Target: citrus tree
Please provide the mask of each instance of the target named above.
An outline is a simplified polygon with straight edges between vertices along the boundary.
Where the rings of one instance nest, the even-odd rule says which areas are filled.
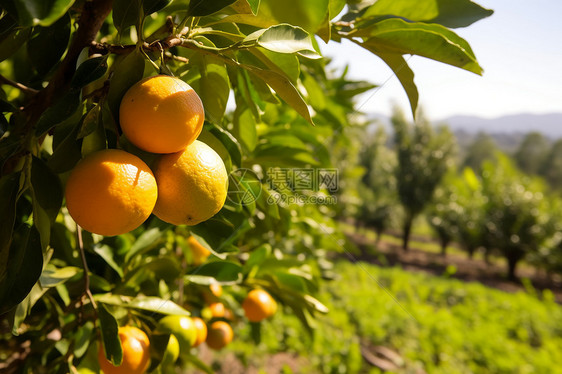
[[[468,43],[451,30],[489,16],[492,12],[466,0],[442,1],[403,1],[286,0],[93,0],[6,0],[1,3],[0,26],[0,171],[0,262],[1,368],[7,372],[130,372],[168,372],[170,367],[192,365],[211,372],[197,357],[196,346],[206,339],[208,347],[220,350],[236,337],[236,324],[272,317],[277,305],[295,314],[308,332],[312,331],[314,314],[328,311],[314,296],[320,278],[329,276],[330,265],[322,259],[327,250],[339,249],[339,239],[325,199],[337,188],[329,146],[338,130],[348,125],[348,106],[322,90],[328,79],[318,43],[349,41],[383,59],[399,77],[415,113],[419,94],[404,55],[417,54],[476,73],[482,72]],[[366,89],[360,85],[343,92],[352,97]],[[259,340],[260,322],[251,322],[255,340]],[[256,288],[271,296],[250,296]],[[226,111],[231,97],[233,110]]]

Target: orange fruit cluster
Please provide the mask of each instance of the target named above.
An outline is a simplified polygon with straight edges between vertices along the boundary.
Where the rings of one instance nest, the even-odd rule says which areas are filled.
[[[138,227],[153,213],[162,220],[177,225],[195,225],[214,216],[224,205],[228,188],[228,175],[221,157],[210,147],[196,139],[202,130],[204,119],[203,105],[197,94],[187,83],[172,77],[159,75],[141,80],[130,88],[123,97],[119,111],[120,124],[124,134],[134,146],[146,151],[161,154],[151,169],[138,157],[122,150],[108,149],[96,152],[85,157],[71,172],[66,187],[65,195],[69,213],[78,225],[93,233],[110,236],[126,233]]]

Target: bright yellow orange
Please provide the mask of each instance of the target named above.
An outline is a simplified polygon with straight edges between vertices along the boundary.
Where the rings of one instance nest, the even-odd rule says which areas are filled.
[[[145,373],[149,366],[150,356],[149,348],[150,344],[148,337],[142,330],[132,326],[119,327],[119,336],[123,351],[123,360],[120,366],[114,366],[111,362],[106,359],[103,347],[101,343],[98,352],[98,359],[100,367],[104,374],[140,374]]]
[[[223,161],[215,151],[204,143],[196,141],[181,152],[161,156],[154,167],[154,173],[158,187],[158,198],[153,213],[162,220],[175,225],[195,225],[212,217],[223,207],[226,199],[228,187],[228,176]]]
[[[193,317],[195,318],[192,318],[194,323],[197,330],[197,337],[195,342],[192,347],[197,347],[205,341],[207,337],[207,327],[205,323],[202,319],[198,317]]]
[[[65,195],[68,211],[76,223],[86,230],[101,235],[111,236],[126,233],[140,226],[151,214],[157,199],[157,185],[152,172],[146,164],[138,157],[121,150],[107,149],[90,154],[80,162],[72,171],[67,182]]]
[[[259,289],[251,290],[243,302],[242,307],[244,311],[247,318],[252,322],[259,322],[273,315],[276,311],[277,305],[274,299],[266,291]]]
[[[171,153],[178,152],[184,149],[196,139],[202,130],[204,119],[204,110],[203,105],[198,95],[188,84],[177,78],[163,75],[158,75],[141,80],[131,87],[126,93],[121,101],[119,115],[121,128],[128,139],[136,146],[146,151],[154,153]]]
[[[207,259],[211,253],[207,248],[200,244],[194,236],[190,236],[187,241],[192,253],[192,259],[194,265],[198,266],[204,263]]]
[[[233,331],[230,325],[223,321],[217,321],[212,323],[208,330],[206,342],[210,348],[215,350],[219,350],[223,348],[231,342],[233,338]]]

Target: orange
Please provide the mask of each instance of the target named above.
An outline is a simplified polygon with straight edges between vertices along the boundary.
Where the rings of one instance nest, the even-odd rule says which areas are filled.
[[[243,302],[242,307],[244,310],[246,317],[252,322],[258,322],[273,315],[276,311],[277,305],[274,299],[266,291],[259,289],[251,290]]]
[[[207,248],[200,244],[194,236],[190,236],[187,241],[192,253],[192,259],[194,265],[198,266],[204,263],[207,259],[211,253]]]
[[[193,321],[197,330],[197,337],[195,342],[192,347],[197,347],[205,341],[207,337],[207,327],[205,323],[202,319],[198,317],[193,317]]]
[[[209,286],[211,292],[215,297],[219,298],[222,296],[223,292],[222,287],[221,285],[217,283],[214,283]]]
[[[157,199],[157,185],[152,172],[146,164],[138,157],[121,150],[107,149],[90,154],[80,162],[72,171],[67,182],[65,195],[68,211],[77,224],[86,230],[101,235],[111,236],[126,233],[138,227],[150,216]]]
[[[149,350],[150,344],[148,337],[142,330],[132,326],[119,327],[119,336],[123,351],[123,359],[120,366],[114,366],[111,362],[106,359],[102,343],[98,351],[98,359],[101,370],[106,374],[118,374],[122,373],[133,374],[140,374],[145,372],[149,366],[150,354]]]
[[[224,317],[225,313],[225,307],[223,303],[219,302],[214,302],[208,305],[211,312],[212,317],[216,318],[220,318]]]
[[[217,321],[212,323],[208,330],[207,338],[206,343],[210,348],[215,350],[219,350],[223,348],[231,342],[233,338],[233,331],[230,325],[223,321]]]
[[[212,217],[223,207],[226,199],[228,187],[228,176],[223,161],[215,151],[204,143],[196,141],[181,152],[161,156],[154,167],[154,173],[158,187],[158,198],[153,213],[162,220],[175,225],[195,225]]]
[[[202,129],[204,121],[204,110],[202,102],[196,92],[186,83],[179,79],[170,76],[158,75],[141,80],[131,87],[126,93],[121,101],[119,114],[120,124],[124,134],[134,145],[143,150],[154,153],[172,153],[182,151],[197,138]]]
[[[207,304],[211,304],[212,303],[217,302],[222,295],[223,292],[221,284],[214,283],[210,285],[208,290],[203,290],[202,294],[203,298]]]

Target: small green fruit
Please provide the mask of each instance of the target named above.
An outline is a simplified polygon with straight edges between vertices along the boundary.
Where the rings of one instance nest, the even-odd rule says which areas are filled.
[[[174,335],[178,340],[181,353],[187,353],[194,344],[197,337],[197,329],[193,321],[190,317],[185,316],[169,315],[160,320],[156,331],[162,333],[169,333]]]

